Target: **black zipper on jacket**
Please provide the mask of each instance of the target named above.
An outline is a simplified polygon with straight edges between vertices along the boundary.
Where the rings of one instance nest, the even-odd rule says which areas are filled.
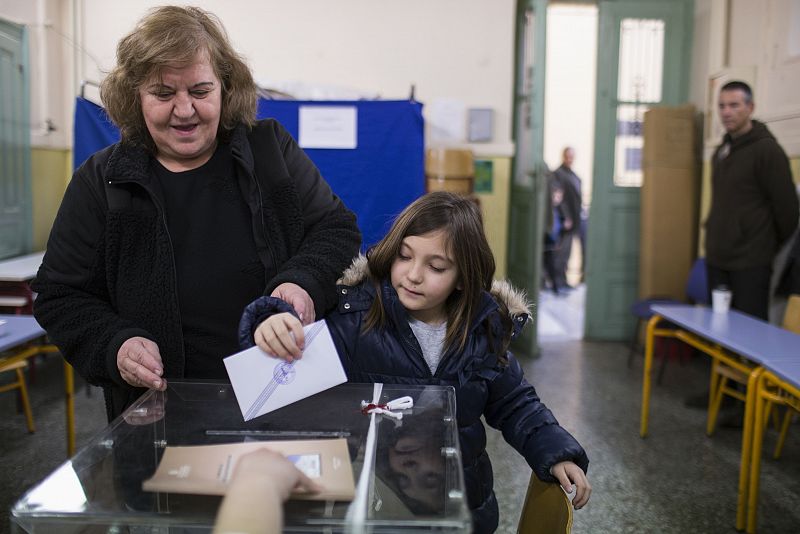
[[[258,193],[258,208],[264,240],[270,255],[272,262],[275,276],[279,274],[277,260],[271,243],[268,238],[266,224],[264,218],[263,193],[259,182],[254,173],[249,173],[251,179],[255,182]],[[265,291],[267,286],[267,276],[265,273]]]
[[[269,254],[273,267],[274,276],[278,276],[279,272],[276,255],[271,242],[268,238],[266,223],[264,217],[263,192],[259,181],[256,176],[255,167],[255,155],[249,142],[245,135],[245,140],[250,147],[253,158],[253,169],[249,169],[244,163],[244,159],[239,148],[231,145],[231,152],[238,167],[244,171],[255,184],[257,192],[257,207],[263,235],[263,239]],[[265,292],[269,281],[268,277],[267,266],[264,265],[265,271],[264,286]]]
[[[150,199],[156,207],[167,237],[170,250],[170,257],[172,264],[173,284],[174,282],[175,291],[173,298],[177,311],[180,336],[180,341],[179,345],[183,362],[183,373],[185,374],[186,359],[182,327],[181,311],[180,304],[177,293],[178,289],[177,274],[177,269],[174,257],[174,249],[169,230],[165,216],[165,210],[157,196],[150,188],[138,180],[129,179],[125,180],[114,181],[108,180],[108,184],[114,186],[127,183],[135,184],[141,187],[150,197]]]

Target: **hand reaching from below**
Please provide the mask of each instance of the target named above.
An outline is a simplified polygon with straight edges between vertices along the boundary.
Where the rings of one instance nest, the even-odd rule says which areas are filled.
[[[234,478],[244,476],[270,481],[282,501],[286,501],[292,492],[311,493],[317,493],[321,490],[320,486],[311,480],[290,461],[279,453],[263,448],[243,455],[237,463],[234,473]]]
[[[225,496],[218,511],[214,530],[214,534],[246,533],[251,534],[278,534],[282,531],[283,513],[281,503],[286,500],[293,491],[313,493],[319,492],[321,488],[295,467],[294,464],[280,454],[264,448],[243,455],[237,462]]]

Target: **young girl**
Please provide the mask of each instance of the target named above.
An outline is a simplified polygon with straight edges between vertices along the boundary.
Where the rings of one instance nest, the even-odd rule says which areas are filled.
[[[507,348],[511,338],[519,333],[529,317],[526,299],[506,282],[493,282],[495,263],[484,233],[479,208],[467,198],[438,191],[419,198],[401,213],[384,239],[370,250],[367,257],[358,257],[340,279],[338,308],[325,319],[350,382],[421,384],[434,384],[455,387],[461,448],[468,502],[473,515],[475,532],[493,532],[498,525],[498,507],[493,491],[492,468],[485,449],[486,435],[481,416],[493,427],[501,430],[507,442],[520,452],[541,480],[560,483],[568,492],[575,486],[574,508],[578,509],[587,503],[592,488],[585,475],[589,460],[581,446],[558,422],[523,376],[520,365]],[[290,306],[276,298],[262,297],[246,308],[240,327],[240,343],[251,347],[253,342],[270,354],[289,360],[300,358],[303,345],[303,328]]]

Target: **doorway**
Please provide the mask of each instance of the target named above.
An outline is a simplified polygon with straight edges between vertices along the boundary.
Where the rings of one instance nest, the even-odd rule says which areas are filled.
[[[577,221],[569,221],[574,227],[560,239],[556,234],[549,239],[551,250],[544,250],[554,262],[555,267],[565,273],[566,287],[559,282],[556,289],[550,280],[540,294],[538,312],[538,336],[540,340],[570,340],[583,338],[585,300],[584,267],[586,232],[591,201],[594,141],[598,8],[593,4],[552,3],[547,10],[546,60],[547,70],[545,83],[544,160],[550,170],[555,170],[562,164],[564,148],[571,147],[574,157],[571,168],[580,181],[580,194],[582,209]],[[556,207],[546,220],[551,220],[564,214],[566,206]],[[550,226],[551,233],[558,232],[558,222],[554,221],[557,227]],[[570,241],[566,250],[565,241]]]
[[[539,323],[548,326],[547,305],[540,298],[542,252],[548,209],[543,199],[550,197],[546,166],[560,163],[559,151],[574,141],[551,136],[545,152],[545,128],[559,127],[582,143],[577,126],[562,118],[578,106],[593,105],[593,112],[584,110],[580,118],[591,133],[591,142],[575,158],[587,186],[583,198],[592,211],[586,238],[585,287],[580,285],[560,322],[568,327],[558,334],[574,339],[627,340],[635,327],[629,309],[638,292],[639,220],[639,187],[641,183],[642,128],[644,112],[652,106],[681,104],[687,99],[690,58],[693,0],[601,0],[597,2],[552,2],[553,6],[543,0],[520,0],[518,17],[517,84],[515,120],[517,151],[509,205],[509,241],[508,274],[513,283],[527,290],[530,298],[541,305],[524,344],[528,354],[538,354]],[[596,81],[575,83],[592,95],[569,98],[569,83],[558,82],[558,68],[569,64],[543,48],[557,48],[558,26],[545,24],[547,17],[574,16],[582,9],[588,25],[595,28]],[[545,121],[545,79],[552,80],[548,88],[549,98],[565,98],[567,111],[550,111]],[[569,26],[569,45],[586,35]],[[534,27],[533,41],[524,47],[524,28]],[[570,61],[591,61],[593,53],[584,51]],[[534,59],[528,66],[518,59],[526,54]],[[529,90],[519,82],[532,79]],[[525,27],[521,20],[536,21]],[[556,34],[545,41],[547,32]]]

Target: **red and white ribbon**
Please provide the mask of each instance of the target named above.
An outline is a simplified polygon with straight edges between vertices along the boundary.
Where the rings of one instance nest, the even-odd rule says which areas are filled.
[[[401,410],[413,408],[413,399],[409,396],[405,396],[395,399],[384,404],[372,403],[365,401],[361,401],[361,412],[366,415],[369,414],[380,414],[400,420],[402,420],[403,414],[392,410]]]

